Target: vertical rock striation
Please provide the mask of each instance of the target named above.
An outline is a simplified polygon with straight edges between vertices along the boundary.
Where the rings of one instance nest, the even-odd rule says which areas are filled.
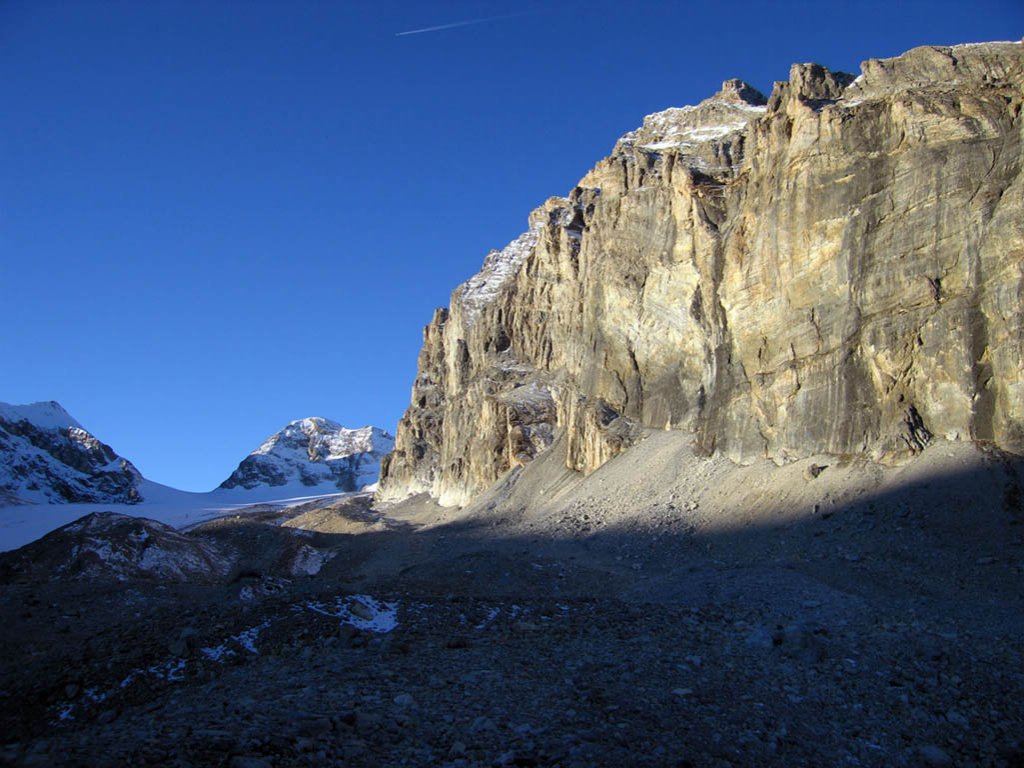
[[[552,198],[531,214],[527,232],[503,250],[490,253],[480,273],[455,290],[448,310],[438,310],[426,330],[410,407],[399,425],[395,449],[382,466],[381,498],[391,499],[426,491],[448,505],[462,505],[510,469],[531,459],[564,432],[570,468],[591,472],[653,427],[689,431],[702,449],[745,462],[765,456],[781,463],[815,453],[864,454],[885,462],[912,455],[933,439],[988,441],[1013,452],[1024,452],[1024,186],[1021,164],[1024,47],[1018,42],[917,48],[897,58],[866,61],[858,78],[813,64],[797,64],[767,99],[742,81],[728,80],[718,94],[698,105],[650,115],[585,176],[567,198]]]

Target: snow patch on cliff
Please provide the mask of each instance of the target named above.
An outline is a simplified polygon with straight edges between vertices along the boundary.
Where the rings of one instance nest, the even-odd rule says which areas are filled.
[[[721,101],[716,104],[720,114],[716,115],[717,122],[707,122],[701,111],[707,104],[669,109],[646,116],[642,127],[627,133],[619,140],[625,146],[635,145],[642,149],[657,151],[668,149],[686,150],[706,142],[720,139],[734,132],[742,131],[750,121],[766,112],[766,107],[753,105],[742,105]]]
[[[453,298],[463,307],[467,320],[475,319],[483,308],[492,303],[502,288],[506,285],[538,243],[543,223],[537,222],[532,225],[529,230],[500,250],[493,250],[488,254],[480,271],[456,289]]]
[[[749,122],[765,114],[767,110],[764,96],[747,84],[739,80],[727,80],[718,93],[696,105],[673,107],[647,115],[640,127],[623,135],[616,145],[617,150],[636,148],[648,151],[674,150],[684,155],[704,144],[722,139],[731,134],[744,130]]]

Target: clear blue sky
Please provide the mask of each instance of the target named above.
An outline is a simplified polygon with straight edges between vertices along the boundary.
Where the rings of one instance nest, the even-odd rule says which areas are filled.
[[[550,195],[563,194],[647,113],[711,96],[725,78],[742,77],[767,93],[795,60],[856,72],[863,58],[894,55],[916,45],[1020,38],[1024,32],[1024,4],[1017,0],[958,2],[662,2],[453,0],[449,2],[56,2],[0,2],[0,169],[0,400],[17,403],[54,399],[152,479],[192,491],[214,488],[263,439],[292,419],[319,414],[353,427],[371,423],[392,431],[407,404],[423,327],[457,284],[476,272],[489,248],[501,247],[525,229],[528,212]],[[491,21],[410,35],[399,32],[491,17]]]

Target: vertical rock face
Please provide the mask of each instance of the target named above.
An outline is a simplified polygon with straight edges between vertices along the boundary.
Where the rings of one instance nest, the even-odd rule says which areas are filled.
[[[449,310],[439,310],[426,330],[410,407],[398,428],[395,450],[382,466],[381,497],[395,498],[426,491],[445,504],[463,504],[511,468],[528,461],[564,430],[570,468],[593,471],[651,427],[690,431],[700,447],[744,463],[764,456],[782,462],[817,453],[866,454],[880,461],[900,460],[935,439],[990,441],[1012,452],[1024,452],[1024,185],[1021,172],[1024,47],[1019,42],[915,49],[895,59],[866,61],[858,78],[813,64],[795,65],[767,99],[740,81],[727,81],[719,93],[698,105],[650,115],[563,198],[552,198],[531,214],[528,233],[487,257],[482,272],[454,291]]]

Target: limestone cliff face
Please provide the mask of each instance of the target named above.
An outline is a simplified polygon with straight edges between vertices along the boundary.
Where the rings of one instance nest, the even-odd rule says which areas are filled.
[[[651,115],[584,178],[567,198],[552,198],[531,214],[528,231],[502,251],[490,253],[481,272],[454,291],[449,310],[438,310],[426,331],[410,407],[398,428],[395,451],[382,465],[382,499],[427,491],[445,504],[464,504],[512,467],[530,460],[564,430],[571,468],[591,472],[653,427],[689,431],[701,448],[744,462],[763,456],[782,462],[816,453],[867,454],[880,461],[900,460],[934,439],[990,441],[1010,451],[1024,452],[1024,179],[1021,174],[1024,85],[1024,46],[1016,42],[915,49],[895,59],[866,61],[858,78],[811,64],[795,66],[767,99],[740,81],[727,81],[721,92],[699,105]]]

